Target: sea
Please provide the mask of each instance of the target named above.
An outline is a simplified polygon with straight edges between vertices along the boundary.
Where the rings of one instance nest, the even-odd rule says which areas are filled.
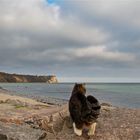
[[[97,98],[100,102],[101,103],[109,103],[113,105],[114,106],[122,107],[135,108],[140,108],[140,83],[87,83],[86,86],[87,91],[87,95],[92,95]],[[51,97],[61,99],[69,100],[74,84],[75,83],[60,83],[56,84],[38,83],[0,83],[0,87],[15,92],[20,95],[21,94],[29,95],[30,94],[37,96],[47,97]]]

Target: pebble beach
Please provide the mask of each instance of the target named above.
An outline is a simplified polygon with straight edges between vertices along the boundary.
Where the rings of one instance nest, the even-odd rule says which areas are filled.
[[[0,113],[1,111],[0,118],[0,140],[30,140],[66,140],[64,139],[71,140],[89,140],[87,139],[94,140],[140,140],[140,109],[135,109],[115,107],[107,103],[102,103],[101,113],[98,121],[96,130],[95,135],[91,137],[87,136],[87,132],[83,132],[83,136],[79,137],[74,134],[72,127],[72,123],[70,122],[68,109],[67,100],[62,100],[53,98],[43,99],[38,97],[40,96],[35,96],[31,95],[27,97],[24,95],[17,96],[17,94],[3,89],[1,87],[0,92]]]

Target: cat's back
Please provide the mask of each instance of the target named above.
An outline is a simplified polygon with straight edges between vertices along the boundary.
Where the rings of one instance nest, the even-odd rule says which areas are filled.
[[[70,115],[72,112],[81,111],[83,101],[84,103],[86,99],[85,95],[86,91],[84,84],[75,84],[75,85],[72,92],[69,102],[69,109]]]

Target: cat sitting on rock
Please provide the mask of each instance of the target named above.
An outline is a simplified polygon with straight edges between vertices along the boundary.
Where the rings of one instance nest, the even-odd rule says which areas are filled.
[[[100,113],[100,109],[101,107],[98,100],[94,97],[91,95],[86,96],[86,91],[85,84],[77,84],[77,82],[74,86],[69,102],[69,108],[70,116],[72,120],[73,124],[73,128],[76,135],[80,136],[82,135],[82,131],[85,127],[88,128],[88,135],[90,136],[94,135],[97,121],[97,119]]]

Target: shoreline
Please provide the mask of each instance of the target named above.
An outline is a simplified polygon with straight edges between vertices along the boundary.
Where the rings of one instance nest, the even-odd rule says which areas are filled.
[[[102,102],[106,102],[111,104],[114,106],[128,108],[140,108],[140,104],[139,100],[140,94],[139,95],[140,87],[139,85],[126,85],[122,84],[118,85],[117,84],[113,86],[109,84],[110,85],[104,85],[100,84],[94,85],[95,84],[89,85],[88,84],[86,85],[87,91],[87,95],[90,94],[91,94],[97,98],[102,104]],[[66,103],[70,97],[73,85],[74,84],[68,84],[70,85],[64,84],[54,84],[54,85],[38,83],[34,84],[34,83],[23,84],[17,83],[13,83],[15,84],[1,84],[0,86],[4,88],[14,92],[14,96],[16,91],[17,94],[15,94],[21,96],[21,94],[22,92],[22,96],[27,97],[38,100],[42,102],[50,102],[50,105],[53,99],[53,104],[60,104],[58,103],[62,100],[60,99],[64,99],[63,101]]]
[[[2,87],[0,87],[0,93],[3,92],[6,94],[14,96],[18,96],[32,99],[37,101],[40,102],[52,105],[56,105],[61,106],[68,103],[68,99],[64,99],[52,97],[47,96],[43,95],[36,95],[32,93],[29,94],[25,93],[27,94],[23,93],[18,93],[14,91],[12,91],[5,89]],[[101,100],[100,101],[101,105],[103,103],[111,104],[109,105],[120,108],[136,109],[140,109],[140,107],[129,106],[117,105],[113,105],[113,103],[107,101]]]
[[[36,95],[30,94],[32,93],[28,94],[24,94],[20,93],[21,94],[12,91],[6,90],[8,89],[2,89],[4,88],[0,87],[0,93],[3,92],[6,94],[14,96],[18,96],[32,99],[37,101],[40,102],[52,105],[59,105],[60,106],[65,104],[69,101],[65,99],[63,99],[57,98],[44,96]]]

